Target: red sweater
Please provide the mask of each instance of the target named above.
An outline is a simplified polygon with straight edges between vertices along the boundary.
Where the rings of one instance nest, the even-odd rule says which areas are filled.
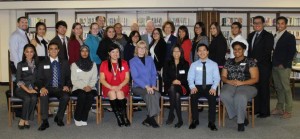
[[[191,64],[190,57],[190,55],[192,47],[192,43],[190,39],[188,39],[184,41],[181,46],[184,52],[184,58],[187,62],[188,60],[189,66]]]
[[[80,46],[81,48],[79,41],[75,39],[73,40],[69,40],[68,43],[68,50],[69,60],[69,64],[73,64],[71,63],[78,61],[80,57]]]

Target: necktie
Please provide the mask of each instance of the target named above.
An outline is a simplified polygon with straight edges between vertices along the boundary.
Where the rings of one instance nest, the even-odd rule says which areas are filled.
[[[44,39],[40,42],[44,45],[45,51],[45,56],[47,57],[48,56],[47,47],[47,43]]]
[[[256,36],[253,43],[252,48],[258,39],[259,35],[259,34],[257,31]]]
[[[52,68],[53,75],[52,82],[52,87],[58,87],[58,63],[55,59],[52,63],[53,67]]]
[[[62,48],[63,54],[63,58],[67,60],[68,60],[67,48],[66,45],[65,38],[61,38],[63,41],[62,46],[64,47]]]
[[[202,76],[203,74],[202,79],[202,88],[205,89],[206,89],[206,65],[205,67],[206,62],[202,62],[203,66],[203,72]]]
[[[28,43],[29,44],[30,44],[30,40],[28,36],[27,37],[27,32],[25,32],[25,35],[27,39]]]

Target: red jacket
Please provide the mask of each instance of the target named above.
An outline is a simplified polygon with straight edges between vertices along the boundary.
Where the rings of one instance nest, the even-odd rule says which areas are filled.
[[[182,44],[181,46],[184,52],[184,58],[187,62],[188,60],[189,66],[191,64],[190,57],[191,50],[192,48],[192,43],[190,39],[186,39]]]
[[[79,60],[80,56],[80,47],[81,47],[79,42],[77,41],[79,40],[74,39],[73,40],[69,40],[68,43],[68,50],[69,60],[69,64],[73,64],[71,63],[76,62]]]

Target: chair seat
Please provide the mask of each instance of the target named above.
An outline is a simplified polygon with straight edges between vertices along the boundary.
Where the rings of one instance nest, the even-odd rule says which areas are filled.
[[[101,96],[101,99],[105,101],[109,101],[109,97],[105,97]]]
[[[205,97],[201,97],[197,100],[203,102],[207,102],[209,100]],[[220,99],[219,95],[217,98],[216,96],[216,101],[219,101]]]
[[[58,101],[60,100],[56,97],[51,97],[50,96],[49,101]]]
[[[180,100],[185,101],[187,101],[189,98],[189,96],[182,96],[181,95]],[[170,100],[170,97],[168,96],[163,96],[163,99],[166,100]]]
[[[75,101],[77,101],[78,97],[77,99],[77,96],[70,96],[70,100]]]
[[[22,102],[23,100],[19,98],[15,97],[11,97],[10,100],[11,98],[11,102]]]
[[[132,99],[135,100],[143,100],[141,96],[132,96]]]

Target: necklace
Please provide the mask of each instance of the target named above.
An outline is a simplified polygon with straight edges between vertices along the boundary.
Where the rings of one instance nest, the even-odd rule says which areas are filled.
[[[118,67],[118,63],[115,71],[113,64],[111,62],[113,73],[113,77],[114,75],[113,80],[116,80],[117,73],[118,69],[117,71]]]

